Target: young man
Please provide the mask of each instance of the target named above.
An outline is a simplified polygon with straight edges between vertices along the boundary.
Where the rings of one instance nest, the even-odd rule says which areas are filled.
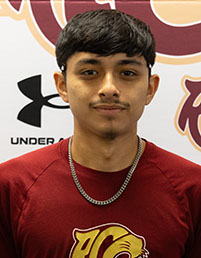
[[[62,72],[55,72],[54,77],[57,89],[64,101],[69,103],[74,117],[74,132],[73,137],[51,146],[30,153],[2,164],[0,168],[0,253],[2,258],[68,258],[110,258],[114,257],[163,258],[194,258],[201,257],[201,167],[164,150],[137,136],[137,123],[143,112],[144,106],[150,103],[158,87],[159,77],[150,73],[155,57],[155,45],[153,37],[147,25],[130,16],[115,10],[95,10],[75,16],[61,32],[56,48],[57,60]]]

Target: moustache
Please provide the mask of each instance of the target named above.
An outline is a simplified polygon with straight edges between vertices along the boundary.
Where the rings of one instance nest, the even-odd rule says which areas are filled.
[[[111,100],[113,101],[107,100],[99,100],[97,101],[93,101],[89,103],[89,107],[95,108],[96,107],[100,105],[116,106],[120,107],[124,109],[126,109],[130,108],[130,104],[126,102],[124,102],[117,100]]]

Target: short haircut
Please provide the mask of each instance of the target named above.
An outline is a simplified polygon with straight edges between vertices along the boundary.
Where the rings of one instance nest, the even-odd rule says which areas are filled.
[[[140,55],[144,57],[147,63],[147,67],[150,69],[154,64],[155,60],[155,41],[148,25],[132,16],[117,10],[110,10],[101,9],[97,10],[93,10],[78,14],[72,18],[60,33],[56,46],[56,56],[58,65],[64,72],[68,58],[77,52],[88,52],[100,55],[101,56],[107,56],[119,53],[124,53],[129,57]]]

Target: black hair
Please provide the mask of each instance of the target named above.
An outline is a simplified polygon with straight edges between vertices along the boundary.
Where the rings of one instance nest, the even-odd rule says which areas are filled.
[[[132,16],[116,10],[110,10],[101,9],[84,12],[77,15],[72,18],[60,33],[56,46],[56,56],[58,65],[63,72],[68,58],[77,52],[89,52],[103,56],[107,56],[119,53],[125,53],[128,57],[135,56],[139,54],[143,56],[147,62],[147,66],[150,70],[155,61],[155,41],[148,25]]]

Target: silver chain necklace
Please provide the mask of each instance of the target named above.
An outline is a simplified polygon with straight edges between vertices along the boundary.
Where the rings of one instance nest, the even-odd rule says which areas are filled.
[[[91,203],[97,205],[102,206],[107,205],[113,202],[118,198],[119,198],[126,188],[139,161],[141,155],[142,147],[142,141],[140,137],[138,137],[138,148],[136,156],[134,161],[123,183],[118,191],[110,198],[106,200],[102,201],[96,200],[90,197],[85,191],[82,187],[78,179],[74,166],[71,153],[71,148],[72,136],[69,140],[68,149],[69,162],[72,174],[73,179],[78,190],[85,199]]]

